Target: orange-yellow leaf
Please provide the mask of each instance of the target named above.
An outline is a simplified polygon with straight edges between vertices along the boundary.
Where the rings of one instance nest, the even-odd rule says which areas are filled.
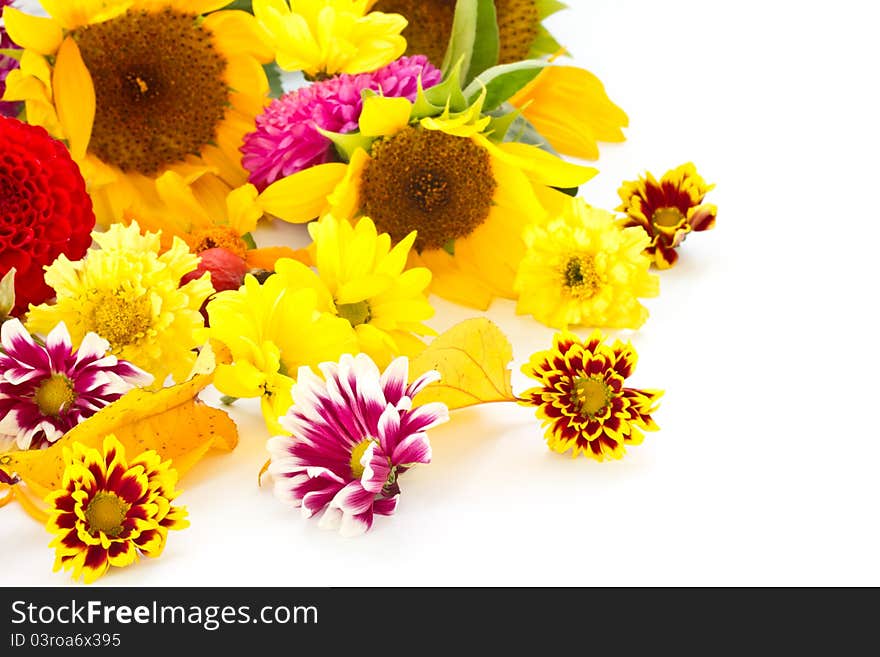
[[[464,321],[438,336],[410,365],[410,374],[414,379],[432,368],[440,372],[441,380],[426,387],[417,397],[417,404],[439,401],[454,409],[492,402],[516,401],[512,390],[509,364],[513,357],[511,345],[505,334],[494,324],[483,317]]]
[[[237,426],[224,411],[207,406],[195,397],[213,380],[213,373],[201,373],[186,382],[156,391],[137,389],[131,391],[70,431],[47,449],[12,452],[0,456],[0,465],[9,474],[15,473],[33,494],[43,497],[60,486],[65,464],[62,457],[63,448],[77,442],[100,450],[105,436],[113,432],[132,457],[148,450],[155,450],[164,459],[172,459],[175,468],[181,476],[186,472],[211,449],[230,451],[236,446],[238,438]]]

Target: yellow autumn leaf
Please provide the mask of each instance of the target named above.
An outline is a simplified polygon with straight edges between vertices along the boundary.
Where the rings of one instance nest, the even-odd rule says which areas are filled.
[[[445,403],[451,410],[486,403],[516,400],[512,390],[509,364],[513,357],[511,344],[505,334],[492,322],[483,318],[475,318],[460,323],[440,335],[418,356],[410,362],[411,377],[416,378],[428,370],[437,370],[441,375],[441,379],[425,388],[417,397],[418,405],[436,401]]]
[[[225,411],[209,407],[196,397],[213,379],[213,355],[208,354],[201,362],[202,366],[192,378],[180,384],[158,390],[134,389],[78,425],[46,449],[9,452],[0,456],[0,468],[8,474],[16,476],[22,481],[13,487],[13,492],[28,512],[34,515],[35,498],[40,499],[60,487],[65,465],[62,456],[63,448],[77,442],[100,450],[105,436],[114,433],[129,454],[136,455],[148,450],[155,450],[163,460],[170,459],[181,477],[210,450],[231,451],[238,442],[237,426]]]

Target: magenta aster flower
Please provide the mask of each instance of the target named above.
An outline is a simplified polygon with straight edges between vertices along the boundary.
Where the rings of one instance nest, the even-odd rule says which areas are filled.
[[[0,98],[2,98],[6,88],[5,80],[10,71],[19,67],[19,63],[16,59],[0,53]],[[21,108],[21,103],[15,102],[6,102],[0,101],[0,115],[11,117],[17,116]],[[19,49],[19,47],[10,39],[3,26],[0,24],[0,49]],[[0,17],[2,17],[4,7],[12,5],[12,0],[0,0]]]
[[[442,74],[422,54],[411,57],[403,57],[374,72],[355,75],[343,74],[290,92],[272,102],[256,120],[256,130],[246,135],[241,150],[243,154],[242,164],[250,173],[250,182],[262,189],[279,179],[313,166],[333,161],[335,156],[332,142],[319,132],[318,128],[331,132],[346,133],[356,130],[362,107],[362,92],[368,89],[389,97],[405,97],[412,101],[416,100],[418,79],[421,78],[423,88],[427,89],[439,83]]]
[[[320,526],[340,529],[343,535],[357,535],[371,528],[374,514],[390,515],[395,511],[400,491],[398,477],[414,464],[430,462],[431,450],[425,430],[448,420],[448,410],[444,404],[435,401],[413,409],[412,400],[424,386],[440,377],[433,370],[407,386],[408,360],[404,357],[395,359],[382,374],[366,354],[344,355],[338,363],[324,363],[319,366],[324,376],[323,380],[307,368],[300,368],[298,381],[292,389],[294,405],[280,422],[292,435],[273,437],[267,445],[272,458],[269,470],[275,481],[275,492],[279,498],[301,508],[306,518],[323,511]]]
[[[108,354],[109,344],[95,333],[87,333],[78,350],[74,350],[66,326],[61,322],[49,333],[45,345],[39,344],[24,328],[19,320],[13,319],[3,323],[0,333],[0,443],[16,443],[19,449],[40,448],[57,441],[63,434],[136,386],[150,383],[153,377],[130,363]]]

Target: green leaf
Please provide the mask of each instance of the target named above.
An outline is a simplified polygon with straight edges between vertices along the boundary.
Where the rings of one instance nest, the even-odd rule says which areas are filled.
[[[270,98],[280,98],[284,93],[281,77],[281,71],[277,64],[274,62],[262,65],[270,86]]]
[[[484,103],[484,111],[488,112],[496,109],[535,78],[548,63],[541,60],[527,60],[519,62],[492,67],[473,80],[464,91],[465,98],[472,103],[478,98],[484,86],[486,90],[486,97]]]
[[[499,51],[499,34],[495,4],[493,0],[478,0],[476,29],[470,64],[463,82],[467,84],[477,76],[498,63]]]
[[[457,0],[452,30],[441,69],[445,80],[457,64],[461,63],[463,71],[469,71],[475,42],[477,25],[479,0]]]
[[[466,110],[470,104],[466,99],[462,91],[460,76],[463,69],[464,59],[460,58],[458,62],[452,68],[449,74],[442,83],[424,91],[424,100],[438,110],[433,115],[440,114],[447,106],[451,112],[461,112]]]
[[[0,49],[0,55],[4,55],[13,59],[20,61],[24,50],[20,49],[11,48],[9,49]]]
[[[562,51],[565,56],[569,56],[558,41],[550,33],[542,24],[538,29],[538,33],[530,48],[529,55],[530,58],[539,58],[548,55],[554,55]]]
[[[365,136],[358,132],[347,133],[345,134],[328,131],[316,126],[318,131],[333,142],[337,152],[344,162],[350,162],[355,151],[360,148],[369,153],[372,145],[376,138]]]
[[[249,13],[253,13],[252,4],[252,0],[235,0],[223,8],[223,10],[240,10],[245,11]]]
[[[506,114],[514,113],[515,118],[510,122],[506,133],[502,141],[509,142],[517,142],[535,146],[554,155],[559,156],[559,154],[524,116],[516,112],[516,108],[508,104],[506,104],[491,113],[493,117],[498,117],[496,121],[504,121]],[[497,135],[493,134],[493,138]]]
[[[252,234],[249,232],[241,236],[241,238],[245,243],[249,249],[256,249],[257,247],[256,243]]]

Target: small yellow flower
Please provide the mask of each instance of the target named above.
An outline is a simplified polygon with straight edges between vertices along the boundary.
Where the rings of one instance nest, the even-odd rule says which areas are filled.
[[[651,239],[645,250],[659,269],[671,268],[678,260],[677,249],[690,232],[700,232],[714,228],[717,212],[716,205],[703,203],[704,196],[715,187],[707,184],[691,162],[665,173],[658,182],[650,172],[635,181],[624,182],[618,193],[622,201],[617,210],[628,214],[625,225],[642,227]]]
[[[567,202],[561,215],[545,224],[538,224],[527,227],[524,234],[527,250],[518,272],[514,287],[520,294],[517,310],[519,314],[531,314],[549,326],[565,329],[570,325],[617,328],[639,328],[648,317],[648,311],[639,301],[639,297],[653,297],[659,294],[659,278],[649,273],[650,259],[642,253],[649,241],[641,228],[621,228],[611,213],[590,207],[581,199],[574,198]]]
[[[277,63],[283,69],[291,71],[302,70],[307,76],[320,77],[341,73],[354,74],[376,70],[402,55],[406,48],[406,41],[400,34],[408,22],[400,15],[368,11],[373,3],[369,0],[253,0],[253,13],[264,30],[267,42],[277,54]]]
[[[103,440],[103,450],[92,449],[77,443],[64,451],[65,468],[61,488],[48,496],[49,516],[46,527],[55,536],[50,545],[56,552],[54,570],[72,570],[73,579],[82,578],[87,585],[102,577],[111,567],[125,567],[137,561],[140,555],[157,558],[163,551],[169,530],[180,530],[189,526],[186,509],[171,505],[176,496],[177,473],[171,466],[171,461],[162,462],[156,451],[148,450],[129,462],[122,444],[111,434]]]
[[[642,432],[659,430],[651,415],[656,409],[656,403],[664,392],[657,390],[644,390],[624,387],[624,382],[634,371],[638,357],[631,344],[615,341],[613,345],[605,344],[602,333],[596,330],[586,342],[567,332],[556,334],[552,349],[535,353],[521,371],[540,384],[522,393],[522,404],[536,407],[538,416],[546,428],[546,441],[552,450],[561,454],[571,450],[572,457],[582,455],[599,461],[622,458],[625,453],[625,445],[642,443],[644,437]]]
[[[134,221],[128,228],[116,223],[105,233],[95,232],[92,236],[101,248],[91,251],[80,261],[72,262],[62,255],[46,271],[46,282],[56,291],[56,303],[30,307],[27,326],[30,332],[46,334],[61,321],[67,324],[75,349],[90,331],[109,341],[111,353],[153,374],[159,387],[170,372],[178,382],[184,380],[196,359],[194,349],[201,345],[192,333],[204,325],[199,307],[214,291],[208,274],[180,286],[181,277],[197,268],[198,259],[180,239],[175,238],[170,249],[160,254],[160,235],[155,233],[141,234],[139,225]]]
[[[300,367],[337,360],[342,353],[358,353],[358,338],[349,321],[320,310],[321,304],[316,289],[292,287],[284,277],[277,274],[268,277],[262,284],[249,274],[240,289],[220,292],[208,303],[207,310],[210,320],[209,337],[225,345],[231,353],[232,363],[218,365],[214,381],[216,388],[225,394],[239,398],[261,398],[264,418],[271,431],[280,431],[277,419],[285,414],[292,402],[290,390]]]
[[[431,271],[423,267],[407,268],[407,259],[417,235],[413,231],[391,249],[391,238],[387,233],[379,234],[370,217],[361,218],[355,225],[328,215],[308,226],[314,241],[312,248],[316,272],[297,261],[283,259],[276,262],[276,273],[290,289],[313,288],[318,295],[319,309],[346,319],[355,330],[360,351],[367,353],[381,367],[386,367],[393,358],[402,355],[413,357],[426,347],[416,335],[433,335],[434,331],[422,323],[433,316],[434,310],[428,301],[425,292],[431,280]]]

